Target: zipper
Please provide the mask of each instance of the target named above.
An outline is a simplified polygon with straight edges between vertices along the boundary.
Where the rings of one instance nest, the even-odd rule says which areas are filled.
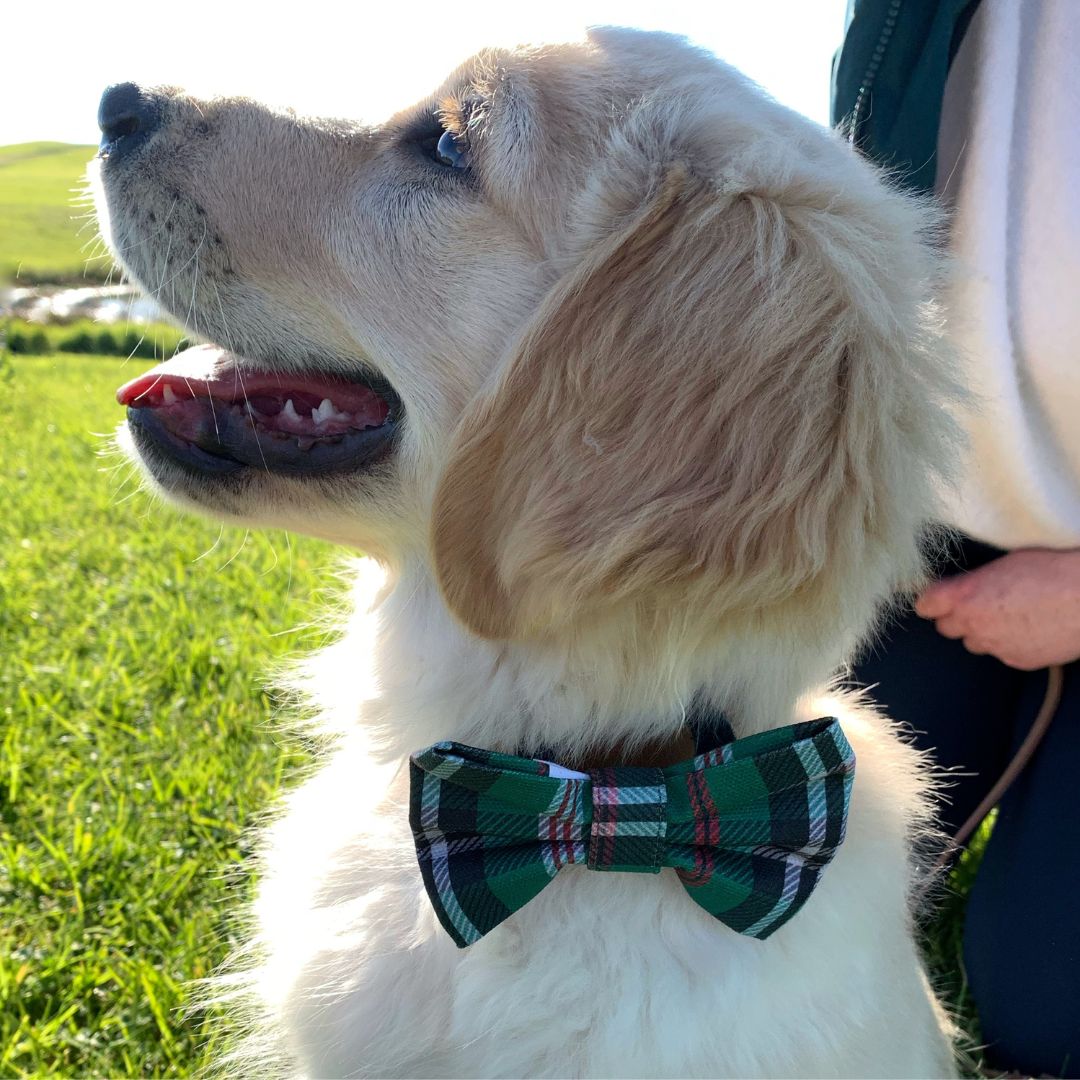
[[[859,86],[848,135],[848,141],[854,144],[859,127],[865,118],[864,114],[870,107],[870,102],[873,85],[881,65],[888,44],[893,34],[903,0],[891,0],[879,37]]]

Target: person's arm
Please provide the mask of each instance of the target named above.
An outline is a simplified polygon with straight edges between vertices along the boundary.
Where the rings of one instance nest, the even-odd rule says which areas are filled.
[[[929,586],[917,599],[915,609],[920,616],[933,620],[939,632],[948,638],[961,639],[969,652],[992,655],[1013,668],[1032,670],[1080,659],[1080,548],[1067,550],[1021,549],[1009,553],[973,571],[940,580]]]

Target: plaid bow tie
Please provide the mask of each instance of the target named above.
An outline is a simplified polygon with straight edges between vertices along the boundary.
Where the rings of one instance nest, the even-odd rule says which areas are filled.
[[[441,923],[460,948],[472,944],[536,896],[565,864],[586,864],[591,870],[658,873],[662,867],[674,867],[691,898],[732,929],[764,940],[801,908],[843,839],[855,763],[852,750],[835,718],[825,718],[752,735],[667,768],[616,767],[577,773],[549,763],[442,742],[411,756],[411,823],[425,887]]]

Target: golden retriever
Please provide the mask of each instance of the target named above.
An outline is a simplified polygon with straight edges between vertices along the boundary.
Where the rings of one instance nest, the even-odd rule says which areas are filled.
[[[928,785],[922,763],[883,717],[850,696],[829,700],[858,758],[846,839],[803,909],[766,941],[735,933],[690,901],[673,872],[596,874],[574,866],[478,943],[460,951],[442,930],[425,893],[408,823],[408,755],[440,739],[553,759],[571,767],[677,759],[688,745],[687,717],[722,714],[739,738],[820,715],[819,696],[896,592],[921,580],[920,537],[953,454],[950,383],[936,308],[932,212],[894,189],[839,138],[778,105],[724,64],[673,36],[603,28],[577,44],[484,51],[458,68],[432,97],[376,126],[301,118],[240,99],[197,100],[175,88],[114,87],[102,102],[103,151],[94,168],[102,230],[125,269],[206,342],[125,386],[122,442],[166,498],[225,520],[297,528],[366,551],[384,570],[341,640],[312,662],[307,686],[335,746],[267,834],[252,961],[241,988],[253,1036],[236,1071],[276,1068],[309,1076],[947,1076],[953,1069],[948,1025],[929,987],[912,933],[913,840],[926,826]]]

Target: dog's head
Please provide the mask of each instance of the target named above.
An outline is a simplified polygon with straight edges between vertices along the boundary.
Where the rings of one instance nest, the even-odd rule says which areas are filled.
[[[926,242],[926,210],[894,192],[839,139],[777,105],[723,64],[670,36],[604,29],[578,45],[483,52],[459,68],[431,98],[376,127],[296,118],[241,99],[198,101],[177,90],[124,88],[106,110],[98,205],[108,239],[129,273],[193,332],[210,342],[128,386],[128,439],[158,488],[187,505],[236,520],[293,527],[351,543],[389,560],[427,560],[457,617],[482,637],[520,639],[619,613],[695,612],[714,622],[733,612],[789,611],[810,634],[841,611],[863,623],[880,597],[919,574],[917,538],[949,432],[930,293],[935,264]]]

